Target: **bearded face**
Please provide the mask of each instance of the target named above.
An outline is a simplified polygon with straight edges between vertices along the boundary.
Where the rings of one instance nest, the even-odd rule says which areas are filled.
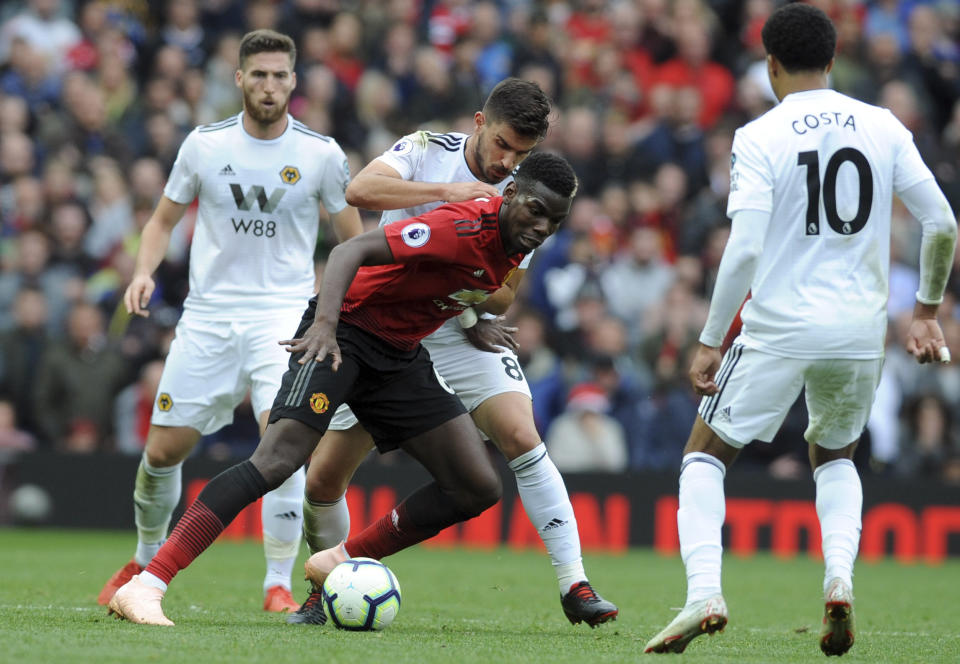
[[[296,78],[293,72],[289,54],[282,52],[265,52],[247,56],[243,69],[237,72],[237,84],[242,90],[244,112],[259,125],[268,125],[282,120],[287,114],[290,98],[296,84]]]

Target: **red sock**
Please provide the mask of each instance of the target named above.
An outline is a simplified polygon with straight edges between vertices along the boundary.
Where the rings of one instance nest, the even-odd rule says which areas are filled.
[[[225,527],[218,517],[203,503],[198,498],[188,508],[177,524],[170,536],[144,570],[168,584],[178,572],[186,567],[216,539]]]
[[[438,533],[438,529],[421,527],[413,524],[407,515],[405,500],[393,510],[369,526],[354,537],[345,542],[345,548],[351,557],[368,557],[378,559],[382,558],[432,537]]]

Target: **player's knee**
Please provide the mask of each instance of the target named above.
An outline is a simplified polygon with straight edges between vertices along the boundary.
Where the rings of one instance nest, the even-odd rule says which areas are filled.
[[[177,450],[168,446],[160,445],[146,445],[145,450],[146,461],[152,468],[168,468],[174,466],[183,460],[184,455]]]
[[[502,483],[498,474],[494,471],[484,476],[475,479],[458,494],[457,501],[459,511],[464,515],[465,519],[473,518],[497,503],[502,498]]]
[[[308,498],[316,502],[332,502],[338,500],[346,491],[349,484],[350,476],[344,474],[337,468],[331,466],[323,460],[313,459],[310,464],[307,474],[305,491]]]
[[[541,444],[542,440],[540,436],[532,422],[523,422],[515,425],[496,435],[492,440],[509,462]]]

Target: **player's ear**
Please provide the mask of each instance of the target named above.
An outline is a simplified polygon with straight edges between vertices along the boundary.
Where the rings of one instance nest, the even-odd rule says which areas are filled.
[[[483,127],[485,123],[485,117],[482,111],[477,111],[474,116],[475,130],[479,131]]]
[[[825,74],[828,74],[833,68],[835,64],[835,58],[832,58],[828,64],[824,71]]]
[[[514,199],[518,192],[518,186],[515,180],[513,180],[506,186],[503,192],[503,197],[504,201],[508,203]]]
[[[235,73],[235,84],[237,88],[242,88],[242,80],[243,72],[241,69],[237,69]]]

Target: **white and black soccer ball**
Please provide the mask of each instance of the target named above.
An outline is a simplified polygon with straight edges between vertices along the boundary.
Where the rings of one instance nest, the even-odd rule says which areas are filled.
[[[382,630],[392,623],[400,609],[401,599],[400,587],[396,577],[386,565],[372,558],[358,557],[339,563],[326,578],[322,588],[323,605],[327,614],[335,626],[342,629],[357,631]]]

